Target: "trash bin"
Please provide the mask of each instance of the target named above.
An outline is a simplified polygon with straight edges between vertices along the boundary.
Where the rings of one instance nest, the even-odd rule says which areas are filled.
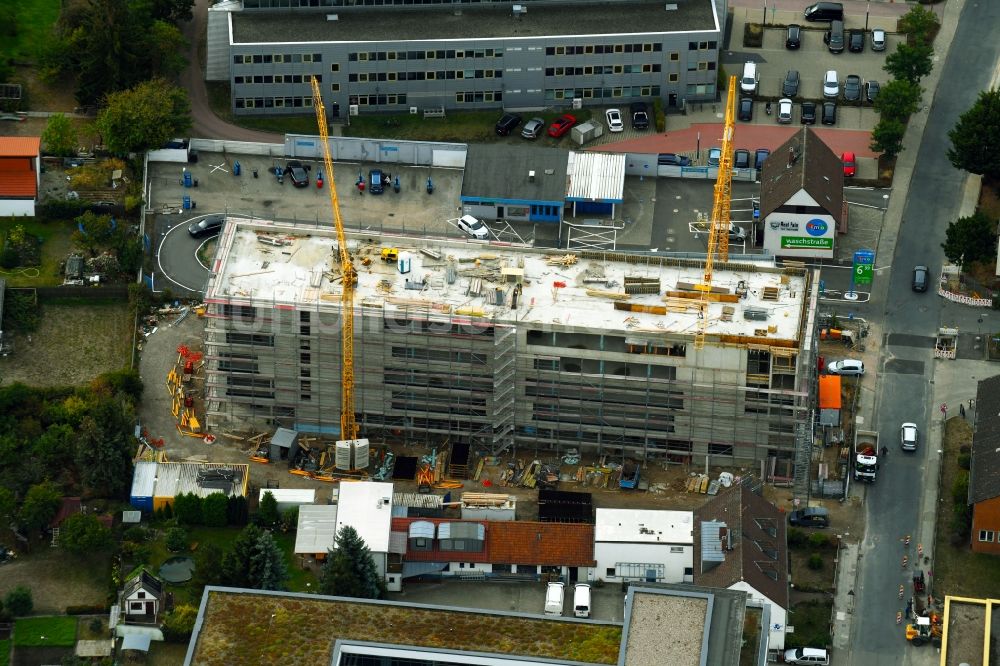
[[[184,195],[182,199],[182,208],[185,210],[190,210],[192,206],[191,196]]]
[[[240,161],[235,161],[233,167],[233,175],[236,176],[240,176],[241,174],[241,166],[239,162]]]

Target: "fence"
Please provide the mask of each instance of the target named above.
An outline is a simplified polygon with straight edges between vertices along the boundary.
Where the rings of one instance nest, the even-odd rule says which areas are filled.
[[[68,298],[73,299],[98,301],[128,299],[128,285],[84,286],[69,285],[56,287],[37,287],[31,288],[36,294],[39,302]]]

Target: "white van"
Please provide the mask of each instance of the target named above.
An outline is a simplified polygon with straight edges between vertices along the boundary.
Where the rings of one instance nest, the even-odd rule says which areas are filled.
[[[552,582],[547,585],[545,600],[544,614],[549,615],[562,616],[564,598],[564,583],[560,582]]]
[[[490,237],[488,229],[484,223],[472,215],[463,215],[457,222],[458,228],[469,236],[478,240],[486,240]]]
[[[574,588],[574,616],[581,618],[589,618],[591,610],[591,586],[587,584],[576,584]]]
[[[740,88],[743,93],[756,94],[759,78],[759,74],[756,63],[749,61],[744,64],[742,76],[740,80]]]
[[[785,651],[784,658],[785,662],[790,664],[805,665],[826,666],[830,664],[829,655],[827,649],[811,648],[798,648]]]

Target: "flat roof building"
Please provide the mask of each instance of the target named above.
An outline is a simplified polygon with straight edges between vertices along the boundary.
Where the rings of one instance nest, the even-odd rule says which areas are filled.
[[[246,497],[249,483],[249,465],[245,463],[204,463],[139,461],[135,465],[129,503],[138,509],[151,512],[173,504],[175,497],[180,494],[193,493],[203,498],[211,494],[220,492],[228,496],[239,496]]]

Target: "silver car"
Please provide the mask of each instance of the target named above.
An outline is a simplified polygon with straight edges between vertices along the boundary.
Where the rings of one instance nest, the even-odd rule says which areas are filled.
[[[780,100],[779,99],[778,108],[777,122],[781,124],[789,124],[792,122],[793,104],[791,99],[784,98]]]
[[[839,97],[840,91],[840,86],[838,74],[835,70],[828,70],[825,75],[823,81],[823,96],[826,98],[835,98]]]
[[[537,117],[530,119],[524,126],[521,133],[521,136],[526,139],[536,139],[544,129],[545,124],[544,119]]]
[[[884,30],[880,29],[873,29],[871,35],[871,46],[873,51],[884,51],[886,48],[886,34]]]

